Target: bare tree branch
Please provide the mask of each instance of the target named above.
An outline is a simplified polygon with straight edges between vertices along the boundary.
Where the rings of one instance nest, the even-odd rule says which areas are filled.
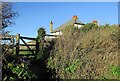
[[[14,24],[13,18],[17,16],[19,14],[13,10],[13,5],[15,4],[11,3],[7,3],[5,2],[3,3],[2,4],[2,29],[3,29],[10,26]]]

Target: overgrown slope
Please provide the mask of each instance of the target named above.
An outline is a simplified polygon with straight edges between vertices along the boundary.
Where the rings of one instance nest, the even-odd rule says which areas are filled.
[[[80,29],[77,28],[72,26],[68,27],[66,27],[62,36],[60,36],[56,39],[54,48],[51,52],[51,55],[49,59],[48,60],[48,68],[50,68],[56,71],[57,75],[55,76],[58,77],[61,79],[118,79],[120,74],[118,63],[118,28],[116,25],[110,26],[109,25],[101,26],[97,27],[97,26],[90,24],[88,24],[86,25]]]

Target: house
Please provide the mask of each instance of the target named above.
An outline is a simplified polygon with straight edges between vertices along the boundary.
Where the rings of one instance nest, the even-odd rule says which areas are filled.
[[[55,29],[53,31],[53,22],[51,20],[50,25],[50,35],[62,35],[62,29],[63,31],[65,27],[70,26],[74,26],[80,28],[84,25],[85,25],[85,24],[79,21],[77,16],[76,15],[72,17],[72,19],[66,22]]]

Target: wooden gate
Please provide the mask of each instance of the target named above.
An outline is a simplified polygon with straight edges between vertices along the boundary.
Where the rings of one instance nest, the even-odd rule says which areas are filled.
[[[0,39],[1,40],[10,40],[11,42],[11,46],[13,50],[15,47],[15,51],[14,49],[16,55],[19,56],[29,56],[33,55],[36,56],[38,54],[39,50],[39,43],[36,38],[27,37],[21,36],[19,35],[21,34],[16,34],[18,35],[7,35],[3,38],[2,36]],[[27,38],[27,40],[31,40],[35,41],[35,44],[30,44],[25,41]],[[23,51],[28,51],[31,53],[23,54],[19,53]],[[50,36],[54,37],[58,37],[55,35],[51,35],[47,34],[45,35],[49,37],[49,36],[52,37]],[[28,49],[22,49],[19,47],[23,46],[27,48]],[[34,47],[36,49],[31,49],[31,47]],[[22,41],[22,45],[21,43]],[[15,40],[16,40],[16,41],[15,42]],[[20,43],[20,41],[21,41],[21,42]]]
[[[7,53],[9,51],[11,53],[13,53],[14,50],[13,49],[15,45],[14,35],[4,35],[0,34],[0,49],[2,50],[1,53],[2,54]],[[7,42],[6,43],[6,41],[7,41]]]
[[[39,44],[36,38],[33,38],[20,36],[20,34],[17,34],[16,37],[16,55],[19,56],[23,56],[24,55],[25,56],[34,55],[34,56],[38,54],[39,50]],[[25,43],[27,42],[23,39],[32,40],[36,42],[35,44],[31,44]],[[20,51],[27,51],[32,52],[29,54],[20,54]],[[27,47],[27,50],[25,49],[20,49],[21,46],[23,46]],[[31,49],[30,45],[31,46],[34,46],[35,49]],[[23,43],[24,44],[20,44],[20,39]]]
[[[13,35],[6,35],[2,36],[0,33],[0,40],[4,41],[5,40],[11,41],[10,42],[12,47],[13,45],[14,47],[15,43],[14,37],[16,36]]]

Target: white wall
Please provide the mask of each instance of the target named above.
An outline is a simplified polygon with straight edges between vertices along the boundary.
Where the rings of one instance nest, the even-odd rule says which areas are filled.
[[[62,35],[62,31],[58,31],[56,32],[50,33],[50,35]],[[75,27],[81,28],[83,25],[74,24]],[[52,36],[51,36],[50,38],[56,38]]]
[[[75,27],[81,28],[82,25],[74,24]]]
[[[50,33],[50,35],[62,35],[62,31],[60,31],[56,32]],[[54,38],[56,37],[50,36],[50,38]]]
[[[50,35],[62,35],[62,31],[58,31],[58,32],[51,33]]]

